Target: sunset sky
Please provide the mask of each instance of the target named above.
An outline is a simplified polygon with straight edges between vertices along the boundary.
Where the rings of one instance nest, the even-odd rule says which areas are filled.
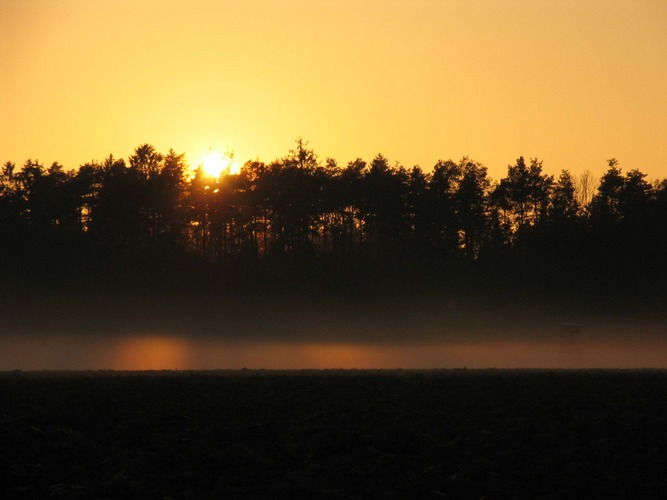
[[[428,171],[439,158],[457,160],[466,155],[483,163],[496,180],[518,156],[542,158],[547,173],[592,171],[599,176],[609,158],[616,157],[624,169],[638,168],[653,178],[667,177],[667,2],[663,0],[255,0],[214,1],[194,0],[0,0],[0,161],[21,164],[29,157],[71,168],[111,154],[127,158],[138,144],[149,142],[161,151],[185,152],[191,165],[199,163],[208,151],[233,150],[240,162],[256,158],[267,162],[286,154],[302,136],[322,159],[333,156],[342,166],[357,156],[370,161],[378,152],[408,167],[418,164]]]

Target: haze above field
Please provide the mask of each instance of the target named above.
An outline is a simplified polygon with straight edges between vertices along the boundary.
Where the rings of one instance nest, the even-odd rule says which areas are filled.
[[[21,163],[33,157],[47,164],[57,161],[69,169],[109,154],[126,158],[138,143],[149,142],[162,151],[185,152],[193,166],[201,162],[210,149],[221,153],[232,149],[241,162],[257,157],[268,162],[285,154],[297,136],[305,137],[321,158],[334,157],[342,164],[359,157],[369,160],[379,153],[410,168],[415,163],[429,170],[438,159],[471,157],[487,166],[496,180],[519,155],[540,158],[549,172],[591,170],[598,176],[613,156],[627,169],[639,168],[651,178],[664,178],[667,159],[667,94],[663,91],[667,75],[667,4],[661,0],[536,2],[527,0],[481,1],[229,1],[167,1],[5,0],[0,3],[0,95],[3,118],[0,124],[0,160]]]
[[[182,312],[174,305],[159,311],[145,302],[136,303],[134,311],[120,300],[97,303],[94,299],[77,302],[78,317],[53,303],[25,304],[23,315],[20,307],[12,307],[14,322],[5,313],[0,320],[0,370],[88,370],[111,369],[117,370],[280,369],[329,369],[588,368],[667,368],[667,328],[662,316],[629,313],[620,309],[613,313],[603,309],[597,313],[584,310],[575,304],[547,305],[524,300],[473,305],[455,301],[418,305],[364,301],[356,307],[348,305],[342,309],[332,305],[301,302],[300,307],[276,303],[274,307],[263,307],[220,304]],[[576,335],[568,336],[566,328],[574,325]]]

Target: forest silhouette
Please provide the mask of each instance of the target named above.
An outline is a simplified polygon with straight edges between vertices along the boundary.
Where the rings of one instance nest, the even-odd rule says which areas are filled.
[[[564,170],[556,177],[544,173],[542,161],[519,158],[499,181],[491,180],[485,167],[472,159],[438,161],[431,171],[391,164],[382,154],[367,162],[358,158],[341,167],[332,159],[321,160],[301,138],[286,156],[271,162],[247,161],[237,175],[226,173],[211,179],[200,166],[192,175],[184,154],[161,153],[149,144],[140,145],[126,161],[110,156],[69,171],[57,162],[48,167],[28,159],[19,170],[12,162],[4,163],[0,177],[0,253],[4,297],[24,297],[41,290],[186,295],[254,299],[281,297],[338,298],[440,296],[539,297],[543,299],[642,305],[660,304],[667,284],[667,178],[650,183],[639,169],[623,172],[616,160],[609,160],[607,172],[597,181],[588,171],[576,176]]]

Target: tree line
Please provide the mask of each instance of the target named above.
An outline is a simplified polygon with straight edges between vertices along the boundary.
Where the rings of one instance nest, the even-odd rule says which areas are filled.
[[[541,160],[518,158],[496,182],[489,177],[485,166],[471,159],[438,161],[430,171],[393,165],[381,154],[367,162],[358,158],[341,167],[333,158],[321,161],[301,138],[287,155],[268,163],[255,160],[245,163],[238,174],[223,173],[217,178],[209,177],[201,166],[192,173],[184,156],[171,150],[164,155],[148,144],[139,145],[127,161],[111,156],[67,171],[57,162],[48,167],[28,159],[19,170],[13,162],[5,162],[0,173],[0,251],[4,289],[40,286],[182,288],[202,288],[233,294],[269,294],[293,292],[335,294],[374,292],[393,293],[431,292],[497,294],[648,297],[663,294],[667,280],[667,179],[650,183],[637,168],[624,173],[616,160],[609,160],[607,170],[598,181],[588,172],[575,176],[565,169],[557,176],[545,174]]]

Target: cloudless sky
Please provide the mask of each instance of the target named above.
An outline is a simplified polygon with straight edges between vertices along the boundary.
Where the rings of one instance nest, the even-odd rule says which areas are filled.
[[[0,161],[21,164],[29,157],[47,164],[57,160],[69,169],[110,154],[127,158],[138,144],[149,142],[164,153],[171,147],[196,165],[208,151],[233,150],[240,162],[256,158],[267,162],[286,154],[302,136],[322,159],[333,156],[342,166],[357,157],[370,161],[378,152],[408,167],[418,164],[428,171],[439,158],[457,160],[466,155],[485,164],[495,180],[505,175],[507,166],[519,156],[542,158],[546,172],[591,170],[598,175],[606,169],[606,160],[616,156],[624,170],[638,168],[653,178],[667,177],[667,0],[191,0],[0,0]]]

